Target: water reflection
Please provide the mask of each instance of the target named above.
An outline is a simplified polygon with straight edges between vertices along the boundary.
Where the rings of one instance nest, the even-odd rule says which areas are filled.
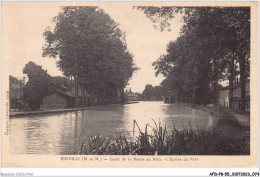
[[[10,153],[27,154],[74,154],[78,152],[82,142],[87,140],[90,135],[112,136],[119,132],[129,131],[133,131],[133,121],[136,120],[140,128],[144,129],[147,123],[152,126],[155,126],[153,120],[157,123],[160,122],[164,126],[165,124],[168,130],[173,129],[174,124],[177,129],[190,128],[197,128],[202,127],[206,128],[213,125],[213,119],[206,113],[202,111],[172,104],[165,104],[161,102],[141,102],[136,104],[122,105],[113,105],[91,108],[87,110],[56,114],[54,115],[38,115],[19,118],[10,118]]]

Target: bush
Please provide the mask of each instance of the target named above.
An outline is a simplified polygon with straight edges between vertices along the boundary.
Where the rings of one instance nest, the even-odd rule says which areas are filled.
[[[233,136],[239,133],[239,130],[232,127],[228,130],[227,126],[225,129],[219,127],[222,122],[219,122],[214,126],[208,129],[197,129],[195,130],[191,128],[182,130],[174,129],[168,133],[166,126],[162,127],[160,122],[158,125],[155,121],[153,127],[147,124],[143,133],[137,123],[134,119],[133,136],[129,132],[119,134],[112,138],[103,138],[100,136],[91,136],[88,142],[83,143],[81,146],[80,154],[103,155],[249,155],[249,136]],[[135,127],[137,127],[137,132],[135,128]]]

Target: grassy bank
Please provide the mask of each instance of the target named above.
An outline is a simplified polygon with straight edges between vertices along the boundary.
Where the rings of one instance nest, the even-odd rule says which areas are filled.
[[[249,155],[250,151],[249,141],[250,141],[249,127],[241,127],[234,116],[227,110],[216,107],[202,107],[196,107],[205,111],[212,115],[216,120],[214,126],[208,129],[193,129],[191,128],[183,130],[174,129],[169,132],[166,127],[156,123],[156,122],[151,126],[147,124],[144,131],[141,130],[136,121],[133,122],[133,132],[128,132],[116,135],[117,136],[108,138],[109,137],[94,136],[90,137],[88,142],[82,144],[81,147],[80,154],[107,155],[185,155]]]

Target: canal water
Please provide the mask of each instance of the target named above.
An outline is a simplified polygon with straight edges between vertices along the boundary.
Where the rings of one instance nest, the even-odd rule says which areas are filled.
[[[155,127],[153,120],[157,123],[160,122],[163,127],[166,125],[168,131],[172,129],[174,124],[177,129],[194,128],[207,128],[213,125],[213,119],[206,113],[202,111],[179,105],[173,104],[164,104],[163,102],[151,101],[153,102],[143,101],[135,104],[119,105],[110,105],[95,107],[84,110],[66,113],[39,115],[33,115],[25,117],[13,118],[10,119],[10,153],[21,154],[50,154],[55,155],[70,154],[76,154],[79,150],[81,143],[87,140],[90,135],[100,135],[104,137],[111,137],[118,133],[123,133],[127,131],[133,131],[133,123],[135,119],[142,130],[144,130],[147,123],[153,127]]]

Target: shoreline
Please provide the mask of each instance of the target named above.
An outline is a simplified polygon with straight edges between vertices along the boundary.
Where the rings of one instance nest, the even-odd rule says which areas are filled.
[[[119,103],[112,104],[98,105],[85,107],[73,108],[62,109],[50,110],[33,111],[23,112],[11,112],[10,110],[9,116],[10,118],[17,117],[27,116],[32,115],[49,114],[61,113],[77,111],[90,109],[91,108],[101,107],[113,105],[118,105],[122,104],[121,105],[131,104],[140,103],[136,101],[133,102]]]
[[[192,106],[192,104],[186,103],[178,103],[180,104],[187,107],[194,109],[197,109],[203,111],[207,113],[211,116],[218,121],[219,120],[226,122],[231,122],[238,125],[242,127],[250,127],[250,117],[250,113],[246,113],[249,114],[249,115],[241,114],[237,111],[229,108],[217,106],[213,106],[197,105]]]
[[[197,108],[205,111],[214,116],[218,119],[222,119],[226,118],[230,119],[230,121],[234,123],[239,125],[241,127],[250,127],[250,112],[248,117],[242,114],[240,114],[236,111],[232,109],[223,107],[216,106],[210,107],[205,106],[204,108],[202,107]]]

